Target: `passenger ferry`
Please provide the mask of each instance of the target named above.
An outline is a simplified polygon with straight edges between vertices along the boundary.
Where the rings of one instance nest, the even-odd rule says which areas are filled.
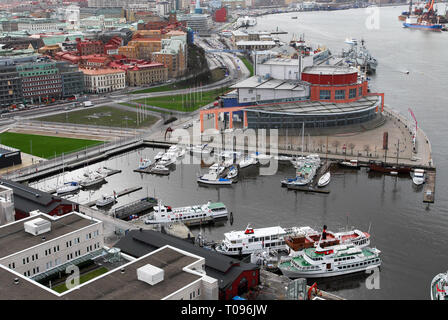
[[[168,206],[158,205],[154,207],[154,212],[149,218],[145,220],[145,224],[152,224],[180,222],[190,225],[227,220],[228,218],[228,211],[226,207],[223,203],[219,202],[214,203],[208,202],[207,204],[175,208]]]
[[[353,273],[363,271],[381,266],[381,260],[379,256],[380,252],[378,249],[366,247],[362,248],[353,244],[347,244],[334,246],[330,248],[322,248],[319,246],[316,248],[308,248],[297,252],[295,257],[282,257],[282,261],[278,266],[281,272],[286,276],[290,278],[318,278],[335,276]]]
[[[304,227],[282,228],[281,226],[253,229],[249,224],[244,231],[232,231],[224,234],[225,239],[217,246],[216,245],[215,250],[223,254],[232,256],[247,255],[251,254],[255,252],[269,248],[271,249],[287,251],[288,247],[285,242],[285,236],[295,233],[299,233],[316,232],[316,231],[309,227]]]
[[[286,243],[293,251],[299,251],[308,248],[316,247],[318,243],[321,248],[323,248],[343,244],[350,243],[364,248],[370,244],[370,234],[357,229],[347,230],[339,232],[335,232],[327,231],[327,227],[325,224],[322,232],[313,231],[313,232],[291,234],[284,238]]]

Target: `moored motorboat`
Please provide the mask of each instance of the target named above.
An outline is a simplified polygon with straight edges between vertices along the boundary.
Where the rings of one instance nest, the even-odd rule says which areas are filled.
[[[360,167],[358,160],[354,159],[347,161],[343,161],[339,162],[339,165],[344,167],[356,169],[359,169]]]
[[[246,156],[242,158],[239,163],[239,166],[242,170],[242,168],[246,168],[253,165],[257,165],[258,164],[258,160],[255,158],[251,156]]]
[[[331,176],[330,172],[328,172],[326,173],[319,178],[318,183],[318,187],[323,187],[329,184]]]
[[[170,170],[166,167],[165,166],[158,163],[158,164],[151,168],[150,173],[164,175],[168,175],[170,172]]]
[[[100,174],[96,172],[92,172],[90,175],[85,178],[81,180],[80,185],[85,188],[96,185],[106,182],[105,179],[105,175]]]
[[[226,176],[227,179],[233,179],[237,177],[238,175],[238,170],[236,166],[231,166],[228,171],[228,172]]]
[[[154,158],[154,161],[158,161],[159,160],[163,157],[164,153],[165,152],[160,151],[162,152],[158,152]]]
[[[422,169],[414,169],[410,174],[412,178],[413,183],[418,186],[423,184],[423,182],[424,184],[426,179],[425,175],[425,171]]]
[[[141,170],[148,168],[152,163],[153,162],[149,159],[145,159],[147,158],[143,159],[140,159],[139,168]]]
[[[115,191],[113,195],[114,196],[103,194],[101,198],[97,200],[95,204],[96,204],[97,207],[103,207],[114,204],[116,202],[116,198]]]
[[[218,173],[216,172],[209,172],[197,178],[197,182],[201,184],[214,185],[230,185],[234,182],[230,179],[220,177]]]
[[[64,183],[64,185],[56,189],[57,196],[58,195],[65,194],[74,192],[80,189],[80,185],[79,183],[75,181],[70,181],[72,182],[68,182]]]

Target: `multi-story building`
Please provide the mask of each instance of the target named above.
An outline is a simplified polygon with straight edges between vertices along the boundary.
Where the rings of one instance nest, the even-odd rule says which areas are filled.
[[[138,64],[131,68],[127,70],[127,74],[128,82],[129,86],[140,86],[147,85],[155,83],[166,82],[168,79],[168,71],[167,67],[163,64],[159,63],[151,63],[147,64]]]
[[[59,61],[61,62],[56,62],[56,66],[59,70],[62,80],[62,97],[65,98],[70,97],[84,93],[84,75],[77,66],[64,61]]]
[[[23,102],[22,80],[19,74],[16,69],[16,65],[4,65],[0,67],[0,108],[7,108],[12,106]]]
[[[129,42],[127,46],[123,46],[118,49],[119,55],[123,55],[130,59],[139,59],[150,60],[153,53],[162,50],[162,43],[160,39],[150,38],[138,38]]]
[[[114,91],[124,89],[126,85],[126,75],[125,71],[116,69],[108,68],[104,68],[102,69],[80,69],[84,74],[85,90],[90,93],[105,93]]]
[[[186,45],[182,40],[171,38],[173,39],[162,39],[162,49],[158,52],[153,53],[152,60],[165,65],[168,67],[168,77],[173,78],[179,77],[185,75],[186,69],[187,68]]]
[[[206,35],[210,34],[210,32],[209,15],[205,14],[187,14],[183,15],[178,15],[177,18],[180,22],[185,22],[187,27],[192,29],[192,30],[200,35]]]
[[[57,19],[37,18],[21,18],[17,20],[18,24],[18,31],[27,31],[31,33],[50,32],[54,32],[64,30],[67,24],[61,22]]]
[[[2,225],[13,222],[15,220],[14,217],[15,213],[14,208],[14,202],[13,191],[12,189],[5,186],[0,186],[0,225]]]
[[[17,65],[17,71],[22,80],[23,98],[28,102],[33,103],[52,102],[62,97],[62,79],[55,62],[39,61],[38,62],[28,63]]]
[[[104,54],[105,52],[105,46],[103,42],[99,40],[95,41],[85,40],[87,41],[77,41],[77,50],[79,55],[82,56],[96,54]]]
[[[64,265],[73,263],[88,256],[97,256],[104,246],[103,225],[101,221],[75,212],[70,213],[60,217],[50,216],[36,210],[31,217],[0,226],[0,264],[28,278],[36,278],[43,274],[48,275],[56,268]]]
[[[133,4],[145,4],[149,1],[145,0],[88,0],[88,7],[93,8],[120,8]]]

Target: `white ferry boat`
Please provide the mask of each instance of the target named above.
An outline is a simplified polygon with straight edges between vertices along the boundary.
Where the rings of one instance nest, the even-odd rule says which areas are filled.
[[[288,247],[285,241],[284,237],[290,234],[297,233],[315,232],[316,231],[309,227],[293,228],[283,228],[279,226],[274,227],[260,228],[255,229],[248,225],[244,231],[232,231],[224,234],[224,240],[214,249],[223,254],[232,256],[247,255],[257,251],[263,250],[267,248],[278,250],[288,250]]]
[[[380,252],[378,249],[366,247],[361,248],[352,244],[345,244],[325,248],[317,247],[309,248],[296,252],[296,256],[283,258],[282,262],[278,266],[281,272],[286,276],[290,278],[318,278],[336,276],[363,271],[381,266],[381,260],[379,256]]]
[[[228,212],[226,206],[220,202],[213,203],[209,201],[207,204],[175,208],[168,206],[159,205],[154,207],[154,212],[149,218],[145,220],[145,224],[152,224],[180,222],[190,225],[212,222],[215,222],[228,219]]]

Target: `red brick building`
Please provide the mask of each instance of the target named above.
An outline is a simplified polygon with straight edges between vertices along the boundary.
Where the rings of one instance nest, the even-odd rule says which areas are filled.
[[[105,46],[103,42],[99,40],[94,41],[90,40],[82,41],[79,39],[77,39],[77,47],[78,55],[82,56],[96,54],[101,54],[105,53]]]

